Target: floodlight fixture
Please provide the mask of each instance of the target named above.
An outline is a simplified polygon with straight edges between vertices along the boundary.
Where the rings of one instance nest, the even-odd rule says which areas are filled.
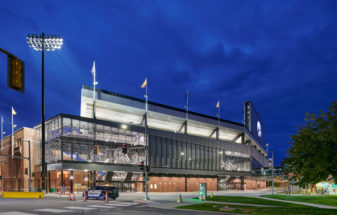
[[[57,49],[61,49],[61,48],[63,44],[63,40],[60,36],[56,35],[46,35],[43,33],[41,34],[28,34],[27,37],[27,42],[31,48],[32,47],[34,50],[38,51],[42,51],[43,49],[47,51],[54,51]]]

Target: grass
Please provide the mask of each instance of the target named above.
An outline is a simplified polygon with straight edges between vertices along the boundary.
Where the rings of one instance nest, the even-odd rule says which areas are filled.
[[[295,196],[277,195],[263,195],[263,197],[266,197],[276,199],[294,201],[303,202],[319,204],[333,206],[337,206],[337,196]],[[337,210],[336,213],[337,215]]]
[[[281,202],[270,200],[261,199],[252,197],[234,196],[214,196],[212,200],[210,197],[209,198],[208,196],[206,200],[211,201],[226,202],[235,203],[254,204],[263,205],[282,206],[296,206],[296,205],[289,203]],[[195,198],[193,199],[197,199],[199,198]]]
[[[220,204],[208,203],[203,203],[199,204],[189,205],[183,206],[179,206],[175,208],[182,209],[188,209],[206,211],[223,212],[219,209],[226,206],[230,208],[233,208],[235,210],[224,212],[225,213],[250,214],[254,214],[266,215],[268,214],[279,215],[292,214],[290,215],[306,214],[310,214],[316,215],[320,214],[325,215],[336,214],[336,210],[332,209],[324,209],[316,208],[305,206],[299,206],[293,207],[293,206],[271,207],[263,207],[265,208],[259,207],[246,206],[236,205]]]
[[[188,209],[206,211],[210,211],[227,213],[246,214],[259,214],[263,215],[270,214],[280,215],[291,214],[295,215],[300,214],[312,214],[316,215],[321,214],[326,214],[328,215],[337,214],[337,210],[333,209],[324,209],[291,203],[279,202],[271,200],[261,199],[252,197],[234,196],[214,196],[212,200],[207,196],[207,200],[211,201],[224,202],[222,203],[201,203],[195,197],[197,204],[181,206],[175,208],[182,209]],[[288,200],[306,202],[336,206],[337,206],[337,197],[331,196],[293,196],[271,195],[264,195],[264,197],[269,197],[271,198]],[[236,205],[226,204],[227,203],[234,203],[253,204],[260,205],[275,206],[273,207],[260,207],[240,205]],[[233,208],[233,210],[224,212],[219,209],[225,207]]]

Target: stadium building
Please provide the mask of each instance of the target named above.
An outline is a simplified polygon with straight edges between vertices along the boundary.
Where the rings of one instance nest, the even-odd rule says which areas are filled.
[[[81,190],[101,184],[106,184],[118,187],[122,191],[144,191],[144,181],[148,179],[148,186],[149,192],[171,192],[197,191],[200,183],[206,183],[210,191],[233,189],[257,189],[266,187],[266,182],[253,176],[253,170],[268,167],[267,154],[264,148],[264,131],[263,124],[251,102],[244,102],[244,115],[243,124],[201,114],[148,101],[148,115],[146,128],[145,105],[144,100],[98,89],[94,92],[93,88],[84,86],[81,93],[81,112],[80,116],[65,114],[59,114],[46,121],[46,141],[47,187],[49,191]],[[37,146],[33,148],[34,184],[35,189],[40,188],[41,152],[41,125],[36,125],[33,141]],[[144,171],[140,165],[148,160],[148,178],[144,178]]]

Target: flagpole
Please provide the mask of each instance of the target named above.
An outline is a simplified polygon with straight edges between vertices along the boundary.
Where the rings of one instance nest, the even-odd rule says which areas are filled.
[[[145,136],[146,140],[145,153],[145,169],[144,167],[145,173],[145,194],[144,198],[145,200],[149,200],[148,195],[148,161],[148,127],[148,89],[147,76],[146,79],[146,92],[145,99],[146,97],[145,103],[145,107],[146,111],[145,116]]]
[[[218,119],[218,129],[220,126],[220,101],[218,100],[217,106],[218,110],[218,115],[217,113]]]
[[[148,106],[148,90],[147,77],[146,79],[146,116],[147,118]]]
[[[186,123],[188,119],[188,110],[189,112],[188,107],[189,103],[188,102],[188,90],[186,90]]]
[[[12,139],[11,143],[12,147],[11,146],[12,150],[12,156],[14,156],[14,129],[13,114],[13,105],[12,107],[11,113],[12,115],[12,119],[11,117],[12,121],[12,136],[11,141]]]
[[[94,61],[92,70],[93,76],[93,83],[94,89],[93,104],[93,118],[96,119],[95,107],[96,105],[96,83],[97,85],[96,78],[96,72],[95,65],[95,61]]]
[[[1,116],[1,151],[3,148],[3,116]]]
[[[216,139],[219,139],[220,131],[220,103],[219,99],[217,105],[218,111],[218,115],[217,113],[218,118],[218,122],[217,129]]]

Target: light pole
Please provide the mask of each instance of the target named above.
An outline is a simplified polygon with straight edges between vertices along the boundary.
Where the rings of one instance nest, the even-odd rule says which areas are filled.
[[[42,77],[41,81],[42,81],[41,85],[42,87],[41,91],[42,99],[42,107],[41,116],[42,120],[41,125],[42,129],[41,134],[42,132],[42,154],[41,158],[42,174],[42,191],[45,192],[46,190],[46,175],[45,154],[45,104],[44,75],[44,52],[45,50],[50,51],[55,51],[56,49],[60,49],[63,43],[63,39],[59,36],[51,35],[46,35],[44,33],[40,34],[28,34],[27,39],[27,41],[30,47],[37,51],[42,51]]]

